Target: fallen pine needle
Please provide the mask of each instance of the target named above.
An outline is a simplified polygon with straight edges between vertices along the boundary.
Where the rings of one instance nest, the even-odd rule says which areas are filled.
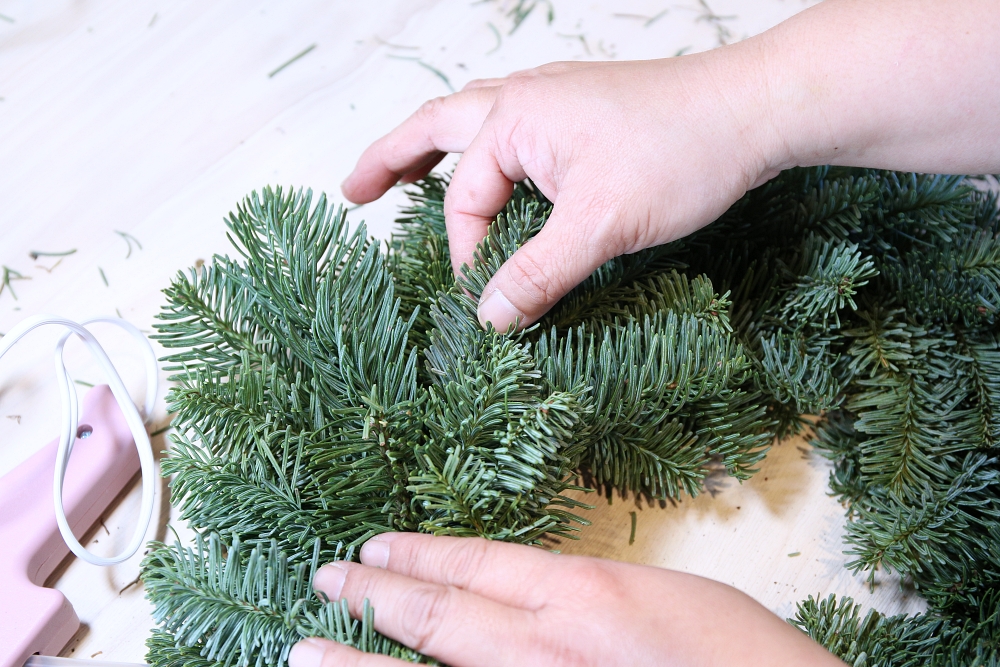
[[[56,252],[42,251],[33,251],[29,252],[29,256],[34,260],[36,260],[40,257],[64,257],[76,253],[77,249],[74,248],[67,251]]]
[[[3,272],[3,276],[2,283],[0,283],[0,294],[1,296],[5,288],[9,290],[14,299],[15,300],[19,300],[13,288],[12,282],[18,280],[26,280],[30,279],[30,276],[25,276],[19,272],[4,265],[2,266]]]
[[[314,43],[290,59],[268,74],[268,78],[272,78],[281,71],[289,66],[309,53],[318,46]]]
[[[133,250],[133,242],[137,246],[139,250],[143,250],[142,245],[133,235],[115,229],[115,233],[123,238],[128,246],[128,251],[126,257],[127,260],[131,255]]]

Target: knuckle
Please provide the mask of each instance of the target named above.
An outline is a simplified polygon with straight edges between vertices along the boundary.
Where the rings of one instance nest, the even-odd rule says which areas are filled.
[[[648,246],[649,231],[649,225],[627,219],[623,216],[618,216],[596,230],[593,237],[593,252],[605,255],[609,258],[623,254],[637,251]]]
[[[474,203],[472,195],[468,189],[455,186],[451,186],[446,190],[443,203],[443,212],[445,217],[446,223],[452,219],[455,214],[462,215],[467,213],[469,209],[473,207]]]
[[[558,639],[552,639],[547,642],[545,648],[545,657],[544,664],[557,665],[561,667],[597,667],[597,664],[581,647],[569,645],[569,643]]]
[[[443,112],[446,101],[446,97],[437,97],[426,101],[418,109],[416,115],[422,119],[432,123],[439,119]]]
[[[532,639],[531,645],[536,647],[538,660],[532,661],[538,664],[555,665],[562,667],[599,667],[593,651],[587,648],[588,642],[578,641],[579,637],[574,637],[572,632],[552,632],[550,628],[546,628],[544,623],[533,624],[529,631]]]
[[[620,577],[603,563],[586,560],[569,566],[567,573],[567,580],[575,594],[582,600],[589,600],[593,603],[605,605],[609,604],[613,605],[627,597],[626,587]]]
[[[540,75],[555,75],[563,73],[569,70],[572,64],[564,61],[556,61],[554,62],[546,63],[536,68],[535,71]]]
[[[534,82],[535,76],[526,74],[514,76],[507,80],[501,88],[498,94],[498,105],[506,106],[512,104],[524,103],[530,96],[535,84]]]
[[[556,277],[554,268],[537,257],[526,245],[512,257],[508,271],[508,279],[524,296],[534,303],[539,304],[547,304],[560,293],[559,287],[560,283]]]
[[[515,71],[507,75],[506,82],[531,78],[538,75],[537,74],[540,68],[537,67],[533,68],[528,68]]]
[[[467,587],[485,568],[487,562],[490,544],[487,540],[479,538],[467,538],[457,542],[444,557],[443,569],[448,573],[449,583],[459,587]]]
[[[439,631],[451,605],[454,595],[451,588],[435,586],[423,586],[408,592],[401,605],[403,611],[400,629],[403,643],[419,652],[427,652],[427,647],[431,645]]]

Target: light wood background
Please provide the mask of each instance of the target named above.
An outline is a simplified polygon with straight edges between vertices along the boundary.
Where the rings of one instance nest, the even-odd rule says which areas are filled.
[[[812,3],[803,0],[551,0],[555,19],[549,24],[544,1],[511,35],[510,0],[219,1],[89,0],[0,0],[0,263],[29,277],[0,292],[0,333],[31,313],[48,312],[78,318],[118,313],[147,330],[163,300],[160,292],[176,271],[228,249],[222,218],[244,194],[268,184],[304,186],[339,197],[338,185],[365,146],[411,113],[421,102],[479,77],[496,76],[555,60],[655,58],[703,50],[762,31]],[[800,439],[776,445],[757,477],[741,485],[723,476],[709,479],[709,494],[662,507],[598,499],[581,541],[562,545],[563,550],[695,572],[740,587],[785,618],[807,594],[844,593],[889,612],[921,610],[921,600],[881,574],[874,592],[844,569],[843,510],[827,493],[828,465]],[[73,561],[53,583],[69,596],[85,625],[64,655],[141,662],[151,619],[137,577],[140,555],[121,566],[103,569]],[[22,344],[0,364],[0,475],[54,437],[58,405],[49,356],[56,332],[47,332]],[[129,538],[139,499],[134,488],[91,537],[91,549],[115,553]],[[366,220],[375,236],[387,238],[402,196],[396,189],[380,201],[353,212],[352,221]],[[143,380],[128,340],[109,330],[101,334],[137,392]],[[170,510],[162,484],[158,517],[148,537],[164,539]],[[77,349],[73,354],[76,378],[98,383],[97,372]],[[74,249],[78,252],[63,259],[31,259],[28,252]],[[143,245],[127,255],[126,241],[116,231],[128,232]],[[273,76],[268,74],[313,44],[312,51]],[[638,513],[635,544],[628,545],[631,511]],[[154,428],[167,423],[161,400]]]

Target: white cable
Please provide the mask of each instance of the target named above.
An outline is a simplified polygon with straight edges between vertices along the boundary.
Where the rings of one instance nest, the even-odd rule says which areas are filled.
[[[7,353],[18,341],[34,329],[48,325],[61,326],[69,330],[57,342],[54,358],[62,405],[61,433],[57,450],[53,486],[53,497],[57,524],[66,544],[75,555],[91,564],[105,566],[121,563],[136,553],[142,544],[151,519],[154,504],[155,474],[154,458],[150,441],[144,425],[151,417],[158,390],[158,368],[155,353],[145,336],[133,325],[119,318],[95,318],[79,323],[59,316],[39,315],[24,319],[0,340],[0,357]],[[84,342],[103,371],[113,394],[132,433],[139,457],[142,477],[142,495],[138,522],[131,541],[121,554],[108,558],[98,556],[86,550],[74,535],[65,515],[63,500],[63,487],[72,446],[77,436],[78,422],[78,409],[76,392],[63,357],[65,342],[74,334]],[[140,344],[146,358],[147,385],[144,409],[145,419],[140,415],[111,360],[86,325],[99,322],[113,324],[130,333]]]

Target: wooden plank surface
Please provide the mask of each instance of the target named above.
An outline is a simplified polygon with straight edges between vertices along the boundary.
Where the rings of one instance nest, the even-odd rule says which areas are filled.
[[[707,49],[763,30],[812,3],[796,0],[685,0],[676,3],[647,0],[553,1],[554,20],[548,23],[544,1],[511,35],[513,2],[453,0],[174,2],[108,0],[104,2],[1,0],[0,5],[0,263],[28,276],[0,294],[0,333],[31,313],[49,312],[79,318],[119,313],[147,331],[163,299],[160,291],[176,271],[228,248],[221,219],[244,194],[268,184],[302,186],[339,197],[338,185],[365,146],[411,113],[422,102],[476,78],[501,75],[554,60],[654,58]],[[826,494],[827,464],[799,439],[776,446],[755,478],[741,485],[723,476],[710,478],[710,493],[675,504],[649,507],[630,500],[587,499],[597,505],[581,541],[559,545],[562,550],[697,572],[739,587],[785,617],[806,594],[846,593],[889,612],[920,610],[923,602],[881,575],[874,592],[843,568],[843,509]],[[73,561],[54,582],[71,599],[85,626],[64,654],[140,662],[151,621],[137,576],[140,556],[107,570]],[[24,343],[0,365],[0,475],[53,438],[58,407],[49,355],[57,333],[47,332]],[[130,535],[139,499],[134,488],[91,537],[90,547],[103,554],[119,550]],[[352,221],[366,220],[373,235],[386,238],[402,196],[396,189],[380,201],[352,212]],[[131,387],[141,393],[141,368],[127,340],[108,330],[102,334]],[[148,537],[164,539],[170,514],[165,485],[160,484],[157,518]],[[101,379],[80,349],[70,350],[75,376],[92,383]],[[62,260],[31,260],[29,251],[78,251]],[[630,546],[631,511],[636,513],[636,541]],[[128,251],[124,236],[123,231],[143,244]],[[306,54],[273,76],[268,75],[308,48]],[[155,426],[166,424],[161,397]]]

